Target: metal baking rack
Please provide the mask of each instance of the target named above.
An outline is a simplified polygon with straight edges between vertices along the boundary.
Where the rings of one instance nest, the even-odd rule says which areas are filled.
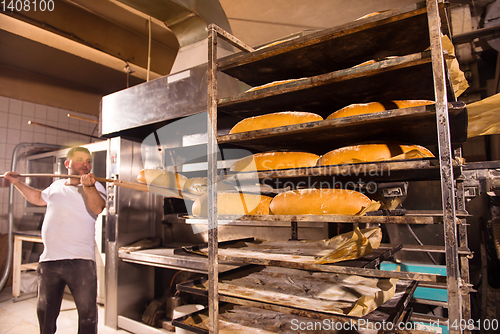
[[[458,144],[466,140],[467,119],[465,106],[457,104],[449,81],[441,38],[443,34],[449,34],[445,12],[446,4],[437,0],[427,1],[388,11],[343,25],[301,37],[256,51],[215,25],[209,25],[208,76],[208,208],[207,222],[209,229],[208,256],[209,266],[207,295],[209,301],[210,333],[218,333],[219,300],[236,301],[218,293],[218,220],[232,218],[217,216],[217,144],[228,144],[261,150],[308,147],[314,142],[314,149],[325,151],[321,143],[334,142],[332,149],[351,141],[361,141],[378,135],[384,140],[413,141],[418,144],[437,146],[439,151],[435,168],[441,182],[443,210],[441,214],[445,238],[447,305],[449,321],[459,323],[464,319],[470,319],[470,307],[468,262],[464,256],[467,251],[467,237],[465,227],[457,217],[457,211],[465,212],[462,188],[458,177],[462,166],[453,162],[460,151],[453,151],[452,143]],[[339,108],[353,103],[406,99],[426,99],[435,101],[435,106],[388,111],[380,114],[294,126],[237,135],[218,134],[218,121],[230,116],[241,118],[279,111],[299,110],[316,112],[325,117]],[[252,86],[256,86],[280,80],[297,79],[290,82],[224,98],[217,98],[217,72],[232,76]],[[217,57],[217,42],[219,38],[229,42],[243,51],[221,59]],[[355,66],[369,60],[376,60],[371,65]],[[375,217],[352,217],[359,222]],[[388,217],[379,218],[388,222],[399,217]],[[380,50],[391,50],[381,56]],[[244,217],[249,220],[259,217]],[[362,269],[367,273],[373,269]],[[430,52],[425,50],[430,44]],[[268,307],[257,303],[259,307]]]

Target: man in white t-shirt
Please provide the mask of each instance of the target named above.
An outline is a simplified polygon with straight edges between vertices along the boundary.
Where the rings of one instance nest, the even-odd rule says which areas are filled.
[[[30,187],[19,179],[19,174],[15,172],[8,172],[3,176],[12,183],[30,203],[40,206],[48,206],[42,226],[42,238],[44,246],[44,250],[39,259],[38,274],[39,285],[38,289],[37,312],[41,334],[53,334],[56,330],[56,323],[59,313],[66,284],[72,293],[79,314],[79,328],[78,333],[90,334],[97,333],[97,279],[95,261],[95,224],[97,216],[105,209],[105,188],[95,180],[94,175],[90,173],[92,158],[88,149],[81,147],[75,147],[69,150],[65,164],[69,175],[78,176],[56,181],[43,191]]]

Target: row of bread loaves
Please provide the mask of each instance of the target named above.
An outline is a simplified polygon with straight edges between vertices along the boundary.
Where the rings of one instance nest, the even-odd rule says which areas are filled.
[[[279,194],[274,197],[258,194],[235,192],[219,192],[217,196],[217,214],[222,215],[323,215],[328,214],[351,215],[355,215],[363,213],[372,203],[371,199],[362,193],[353,190],[341,189],[304,189],[288,191]],[[207,195],[203,195],[194,202],[192,208],[192,214],[195,216],[207,216],[207,203],[208,199]],[[372,210],[379,209],[376,205]]]
[[[304,152],[267,152],[257,153],[240,159],[233,163],[230,169],[235,172],[250,171],[263,171],[310,167],[319,166],[325,166],[352,163],[384,161],[395,159],[399,160],[434,157],[431,151],[424,147],[419,145],[404,145],[389,143],[387,144],[363,144],[344,147],[333,150],[321,156],[312,153]]]
[[[329,214],[335,214],[354,215],[359,213],[370,205],[371,201],[368,197],[357,191],[342,189],[303,189],[284,192],[274,197],[259,194],[231,191],[231,186],[222,183],[219,188],[218,199],[218,214],[223,215],[297,215],[312,214],[316,215]],[[182,189],[200,195],[193,203],[192,210],[193,216],[207,216],[206,178],[196,178],[188,179],[181,174],[157,169],[144,169],[137,177],[138,182],[174,189]]]
[[[268,114],[245,118],[232,127],[229,133],[232,134],[284,126],[300,124],[312,122],[323,121],[323,117],[315,113],[299,111],[282,111]],[[387,110],[387,105],[392,109],[400,109],[432,104],[436,103],[434,101],[424,100],[397,100],[387,104],[383,104],[379,102],[375,102],[351,104],[336,111],[329,115],[326,119],[332,119],[351,116],[380,112]]]

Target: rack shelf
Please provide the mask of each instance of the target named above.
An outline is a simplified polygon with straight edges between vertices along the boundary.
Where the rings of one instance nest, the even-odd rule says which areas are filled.
[[[305,76],[312,76],[352,67],[366,61],[388,56],[404,56],[421,52],[430,46],[427,18],[427,12],[425,3],[421,2],[400,8],[383,12],[378,15],[361,19],[342,25],[314,33],[273,46],[249,53],[240,53],[228,56],[219,60],[218,65],[219,70],[253,86],[261,85],[277,80],[301,78]],[[438,7],[442,13],[441,17],[446,17],[443,13],[445,6],[442,2]],[[443,23],[443,33],[447,33],[447,26]]]
[[[325,272],[379,278],[393,278],[437,284],[443,286],[446,282],[446,277],[436,274],[416,273],[400,271],[391,271],[375,269],[379,264],[399,251],[404,246],[400,245],[388,248],[386,244],[383,249],[373,250],[371,254],[354,260],[349,260],[331,264],[316,264],[313,260],[317,257],[311,253],[329,250],[328,246],[317,245],[300,249],[305,247],[302,241],[288,241],[286,246],[281,242],[267,242],[264,247],[260,247],[260,242],[254,242],[253,238],[249,239],[235,240],[220,243],[218,256],[219,261],[240,263],[248,265],[271,266],[304,270],[315,272]],[[185,256],[195,254],[200,255],[207,254],[207,244],[187,246],[174,250],[174,254]]]
[[[279,188],[283,188],[283,186],[291,183],[303,186],[308,185],[320,185],[332,187],[337,181],[348,182],[371,182],[375,180],[379,182],[388,181],[437,180],[440,176],[439,162],[435,159],[416,159],[410,160],[387,161],[374,163],[362,163],[344,164],[332,166],[321,166],[302,168],[249,172],[227,172],[226,182],[239,183],[251,182],[256,183],[259,179],[263,184]],[[454,166],[455,170],[459,171],[461,165],[454,161]]]
[[[442,217],[418,216],[364,216],[342,215],[332,215],[326,214],[324,215],[247,215],[243,216],[231,215],[218,215],[219,219],[223,221],[235,221],[277,222],[294,222],[301,223],[310,222],[337,223],[348,223],[371,224],[406,224],[425,225],[442,223]]]
[[[140,264],[150,266],[194,272],[205,274],[208,272],[208,263],[207,259],[191,254],[183,254],[185,255],[174,254],[176,247],[167,247],[126,252],[120,251],[119,254],[120,259],[126,262]],[[220,268],[221,272],[237,268],[239,265],[232,263],[221,263]]]

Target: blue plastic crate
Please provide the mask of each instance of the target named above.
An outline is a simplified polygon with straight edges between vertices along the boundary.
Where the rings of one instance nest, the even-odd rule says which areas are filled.
[[[413,264],[415,263],[395,263],[386,261],[380,264],[380,269],[383,270],[394,271],[399,267],[402,272],[411,272],[433,274],[444,276],[446,276],[446,267],[441,265]],[[417,287],[413,295],[414,298],[445,302],[447,302],[447,290],[445,289],[430,288],[424,287]],[[447,327],[443,325],[436,326],[435,324],[423,323],[426,328],[419,328],[422,330],[437,333],[448,334],[449,332]]]
[[[398,264],[391,262],[386,262],[388,261],[380,263],[380,269],[382,270],[395,271],[400,266],[400,271],[407,272],[425,273],[446,276],[446,267],[439,265],[428,265],[422,264],[402,263]],[[416,298],[437,301],[447,302],[447,289],[441,289],[421,287],[417,287],[413,296]]]

